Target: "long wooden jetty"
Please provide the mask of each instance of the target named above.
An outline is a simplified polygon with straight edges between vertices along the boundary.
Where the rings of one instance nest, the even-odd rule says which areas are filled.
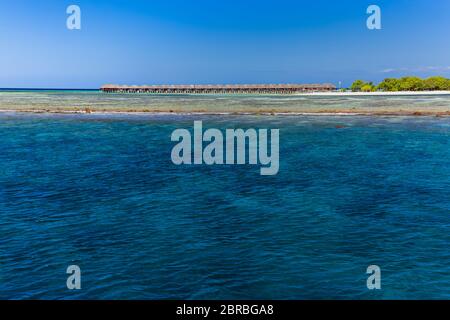
[[[152,85],[138,86],[116,85],[107,84],[101,87],[101,91],[108,93],[141,93],[164,94],[291,94],[315,92],[328,92],[336,90],[336,86],[332,84],[270,84],[216,85]]]

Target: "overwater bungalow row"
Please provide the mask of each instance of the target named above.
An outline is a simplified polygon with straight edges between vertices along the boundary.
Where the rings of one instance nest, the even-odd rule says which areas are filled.
[[[101,87],[101,91],[108,93],[141,93],[164,94],[291,94],[315,92],[326,92],[335,91],[337,87],[332,84],[273,84],[269,85],[162,85],[140,86],[114,85],[105,85]]]

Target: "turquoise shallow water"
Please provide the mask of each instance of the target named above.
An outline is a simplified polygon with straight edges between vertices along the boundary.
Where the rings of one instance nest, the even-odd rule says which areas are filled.
[[[448,118],[355,117],[243,116],[28,115],[2,113],[0,119],[0,298],[125,299],[185,298],[190,299],[389,299],[450,299],[450,122]],[[193,120],[203,120],[205,127],[228,128],[280,128],[280,170],[277,176],[259,176],[259,166],[176,166],[172,164],[170,134],[175,128],[192,128]],[[66,267],[73,263],[82,268],[82,291],[66,290]],[[382,291],[369,291],[366,287],[366,268],[374,263],[382,269]]]

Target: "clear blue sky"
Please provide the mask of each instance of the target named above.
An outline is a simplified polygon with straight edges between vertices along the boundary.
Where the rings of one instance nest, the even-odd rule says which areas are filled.
[[[406,75],[428,76],[438,74],[450,77],[450,1],[446,0],[344,0],[334,1],[316,0],[312,1],[294,0],[151,0],[147,1],[127,0],[44,0],[16,0],[0,2],[0,87],[96,88],[105,83],[135,84],[184,83],[245,83],[342,82],[347,85],[356,78],[378,81],[386,77]],[[66,28],[66,8],[72,4],[80,5],[82,12],[82,30],[72,32]],[[382,31],[371,31],[366,28],[366,9],[371,4],[378,4],[382,10]]]

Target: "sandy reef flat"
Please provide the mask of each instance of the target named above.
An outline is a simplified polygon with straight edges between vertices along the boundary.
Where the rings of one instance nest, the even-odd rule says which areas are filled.
[[[345,92],[313,93],[297,95],[164,95],[142,94],[107,94],[96,91],[0,91],[0,112],[62,113],[112,114],[123,113],[146,114],[220,114],[293,115],[363,115],[386,116],[435,116],[446,117],[450,116],[450,92],[381,92],[363,93]]]

